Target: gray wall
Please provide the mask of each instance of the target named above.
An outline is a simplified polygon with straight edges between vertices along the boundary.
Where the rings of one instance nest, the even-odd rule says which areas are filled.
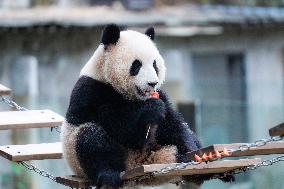
[[[166,61],[167,68],[167,78],[164,87],[174,103],[181,102],[195,102],[197,109],[196,122],[198,133],[202,138],[204,144],[227,142],[248,142],[268,136],[267,129],[278,123],[283,121],[283,78],[282,53],[284,32],[283,28],[256,29],[225,31],[224,35],[216,36],[174,37],[158,37],[157,44]],[[63,115],[67,109],[70,92],[78,77],[80,69],[93,53],[99,42],[101,28],[80,28],[40,27],[38,28],[0,30],[0,82],[14,89],[14,99],[21,104],[32,109],[49,108]],[[283,187],[283,179],[284,171],[274,166],[269,168],[254,171],[251,175],[245,174],[246,179],[242,178],[235,184],[225,184],[216,180],[205,183],[202,188],[235,188],[237,183],[238,188],[273,188],[277,189]],[[244,79],[245,87],[245,99],[240,98],[240,104],[243,109],[232,109],[234,103],[237,97],[232,97],[233,100],[227,102],[231,112],[222,105],[229,92],[237,88],[231,86],[225,78],[227,71],[223,70],[227,55],[241,53],[244,57],[245,76],[239,77]],[[49,129],[34,129],[30,131],[20,131],[11,135],[19,137],[24,133],[29,138],[23,137],[19,142],[53,142],[59,140],[59,134],[51,133]],[[71,173],[61,159],[60,160],[38,161],[34,163],[56,175]],[[64,188],[32,173],[33,181],[33,188]],[[200,88],[199,82],[208,75],[212,78],[220,76],[221,83],[225,81],[226,85],[217,85],[216,89],[212,88]],[[214,108],[204,112],[204,102],[211,99],[214,95],[220,96],[215,107],[220,112],[226,112],[220,115],[215,114]],[[6,160],[0,159],[1,173],[10,173],[12,169]],[[10,132],[0,132],[1,144],[11,143]],[[215,123],[221,124],[217,127],[211,127],[208,123],[216,117]],[[13,188],[8,180],[3,179],[3,174],[1,178],[9,185],[4,188]],[[203,66],[198,68],[204,57],[208,57]],[[219,130],[214,128],[224,129],[223,136],[219,135]],[[1,110],[8,109],[0,104]],[[209,69],[209,73],[204,72]]]

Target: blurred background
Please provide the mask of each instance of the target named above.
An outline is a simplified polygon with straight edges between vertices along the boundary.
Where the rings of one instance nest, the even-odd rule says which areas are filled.
[[[155,26],[157,36],[156,43],[166,61],[167,75],[164,88],[168,93],[174,105],[185,117],[191,127],[196,131],[204,146],[215,143],[252,142],[254,140],[268,137],[268,128],[284,121],[283,91],[284,61],[284,0],[141,0],[0,0],[0,82],[13,89],[13,100],[30,109],[51,109],[65,116],[71,91],[79,75],[80,70],[98,46],[102,29],[107,23],[116,23],[123,27],[144,32],[148,26]],[[284,164],[279,164],[240,175],[235,183],[226,183],[216,180],[206,182],[201,188],[206,189],[216,188],[243,189],[284,189]],[[63,189],[64,187],[4,159],[0,157],[0,189]],[[29,129],[31,130],[0,131],[0,145],[11,144],[21,144],[59,141],[59,134],[48,129]],[[63,160],[33,161],[36,165],[57,176],[71,173]],[[1,102],[0,110],[10,110]],[[161,188],[176,188],[176,185],[168,185]]]

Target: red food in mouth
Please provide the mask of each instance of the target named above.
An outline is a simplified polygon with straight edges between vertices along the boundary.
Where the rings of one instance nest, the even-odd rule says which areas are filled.
[[[159,93],[157,92],[152,92],[151,95],[152,98],[159,98]]]

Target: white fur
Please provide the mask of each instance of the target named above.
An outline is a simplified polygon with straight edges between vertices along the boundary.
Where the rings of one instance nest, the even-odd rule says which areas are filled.
[[[80,75],[83,75],[88,76],[92,78],[97,80],[104,81],[104,76],[102,72],[103,72],[104,60],[104,47],[103,45],[99,45],[97,49],[94,53],[93,55],[85,65],[82,69],[80,73]]]
[[[143,97],[137,94],[136,86],[140,88],[143,91],[149,90],[153,91],[154,89],[148,86],[148,82],[158,82],[157,87],[158,89],[162,85],[165,79],[165,73],[166,69],[164,63],[164,61],[152,40],[144,34],[134,31],[129,30],[125,31],[121,31],[119,41],[115,44],[109,46],[105,51],[103,45],[99,46],[92,57],[87,63],[81,71],[80,75],[85,75],[104,82],[109,83],[119,92],[127,98],[132,99],[138,98],[143,99],[147,98],[147,96]],[[135,59],[142,61],[142,66],[137,76],[130,76],[130,67]],[[160,73],[157,75],[153,67],[154,60],[156,60],[156,64]]]
[[[61,129],[61,139],[63,147],[63,156],[66,161],[72,170],[74,174],[79,175],[77,176],[85,177],[85,175],[83,169],[82,169],[78,160],[76,151],[75,147],[76,145],[76,141],[78,137],[78,133],[81,128],[85,126],[76,127],[71,125],[65,121],[62,126]]]

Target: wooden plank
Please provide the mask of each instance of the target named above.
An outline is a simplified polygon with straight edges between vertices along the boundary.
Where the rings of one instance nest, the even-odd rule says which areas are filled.
[[[11,93],[11,89],[5,86],[0,84],[0,95],[10,95]]]
[[[0,130],[15,129],[35,128],[52,127],[61,125],[64,120],[64,118],[58,114],[50,110],[31,110],[27,111],[16,111],[0,112]]]
[[[74,188],[89,188],[90,186],[94,186],[95,184],[90,180],[73,175],[69,175],[71,176],[66,176],[56,177],[56,182],[64,185],[67,186]]]
[[[62,146],[60,142],[55,142],[57,143],[46,143],[36,144],[16,145],[12,145],[0,146],[0,155],[9,160],[14,162],[23,161],[35,160],[52,159],[61,159],[62,157]]]
[[[230,157],[248,156],[261,155],[276,154],[280,154],[284,153],[284,141],[273,141],[275,142],[270,142],[263,146],[257,147],[251,147],[250,150],[244,151],[239,151],[233,152],[231,156]],[[196,151],[190,152],[187,154],[189,159],[192,160],[194,160],[194,155],[196,154],[200,156],[201,156],[205,153],[208,154],[209,152],[213,152],[216,150],[220,152],[222,152],[224,148],[229,149],[238,149],[238,147],[247,143],[234,143],[232,144],[216,144],[200,149]]]
[[[215,161],[207,163],[203,163],[196,165],[190,165],[185,168],[186,169],[173,171],[162,175],[159,176],[171,176],[194,175],[198,175],[216,173],[221,173],[250,165],[256,164],[261,162],[261,159],[257,158],[255,159],[230,160],[219,161]],[[174,166],[177,164],[154,164],[150,165],[145,165],[139,166],[133,169],[121,173],[121,178],[126,181],[133,178],[154,172],[169,166]],[[56,180],[59,183],[70,187],[77,188],[85,188],[95,185],[92,181],[72,175],[73,176],[65,176],[57,177]]]
[[[271,136],[284,136],[284,123],[282,123],[270,129],[269,130],[270,137]]]
[[[216,173],[221,173],[250,165],[259,163],[261,160],[260,158],[256,158],[254,159],[249,159],[231,160],[215,161],[206,163],[204,162],[197,165],[190,165],[186,167],[186,168],[182,170],[177,170],[162,175],[164,176],[172,176],[193,175],[198,175]],[[122,179],[126,180],[147,174],[153,172],[154,172],[169,166],[173,166],[176,164],[153,164],[151,165],[143,165],[128,171],[127,171],[121,175]]]

